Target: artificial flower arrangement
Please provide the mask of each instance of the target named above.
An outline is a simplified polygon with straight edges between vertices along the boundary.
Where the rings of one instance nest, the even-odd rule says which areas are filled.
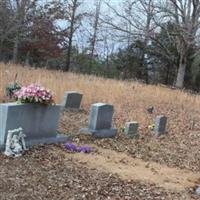
[[[50,90],[45,88],[42,86],[35,84],[31,84],[27,86],[23,86],[18,90],[13,93],[13,96],[15,100],[21,103],[35,103],[48,104],[52,104],[54,103],[53,96]]]
[[[66,142],[64,145],[64,147],[68,150],[75,152],[80,152],[89,153],[94,150],[93,149],[93,148],[89,146],[81,146],[79,147],[74,144],[75,143],[70,143]]]

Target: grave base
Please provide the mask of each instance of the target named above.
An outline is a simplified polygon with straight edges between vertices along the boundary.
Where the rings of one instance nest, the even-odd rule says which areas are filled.
[[[69,138],[69,137],[63,134],[57,134],[55,138],[55,136],[53,137],[44,138],[32,139],[28,139],[28,141],[25,137],[25,142],[27,147],[30,147],[34,145],[38,145],[49,144],[61,143],[66,142]],[[1,145],[0,148],[0,150],[4,150],[5,149],[5,145]]]
[[[167,131],[163,132],[159,132],[156,130],[154,130],[152,131],[155,136],[159,136],[164,135],[169,133]]]
[[[138,134],[126,134],[125,133],[126,137],[133,139],[139,139],[140,135]]]
[[[63,106],[61,106],[61,110],[63,111],[72,112],[79,112],[83,110],[80,108],[67,108]]]
[[[57,134],[57,136],[55,137],[43,138],[28,140],[27,141],[25,140],[27,146],[29,147],[34,145],[43,144],[49,144],[60,143],[65,142],[69,139],[68,138],[66,135],[62,134]]]
[[[117,134],[117,129],[114,128],[110,129],[97,130],[93,130],[88,128],[82,128],[80,131],[80,133],[89,133],[93,136],[99,138],[106,138],[115,137]]]

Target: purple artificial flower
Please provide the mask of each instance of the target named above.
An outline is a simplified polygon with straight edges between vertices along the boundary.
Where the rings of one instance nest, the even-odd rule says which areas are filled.
[[[78,149],[79,152],[90,153],[92,151],[92,147],[88,146],[80,146]]]
[[[65,143],[64,146],[65,148],[71,151],[77,151],[77,146],[75,144],[71,143]]]

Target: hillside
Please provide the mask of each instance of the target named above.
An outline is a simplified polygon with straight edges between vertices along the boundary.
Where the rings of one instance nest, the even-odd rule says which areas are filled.
[[[90,157],[78,156],[65,151],[61,145],[51,145],[47,147],[34,148],[23,157],[17,160],[5,158],[4,156],[0,155],[1,165],[4,169],[0,175],[8,180],[7,185],[11,184],[12,191],[7,198],[6,193],[7,186],[3,188],[4,182],[0,183],[0,191],[3,192],[3,199],[13,199],[16,196],[21,199],[25,199],[30,191],[31,199],[35,199],[34,186],[40,179],[34,178],[33,182],[26,177],[30,171],[39,178],[40,174],[45,180],[44,174],[48,171],[52,174],[47,181],[51,186],[50,193],[46,194],[41,191],[37,195],[42,199],[47,199],[52,195],[52,199],[97,199],[104,199],[109,196],[114,199],[198,199],[198,197],[192,194],[193,186],[185,184],[181,185],[181,173],[189,174],[192,173],[191,177],[199,176],[200,164],[200,96],[160,86],[146,85],[138,82],[107,79],[91,76],[68,73],[64,73],[60,71],[51,71],[44,69],[35,69],[26,67],[0,64],[0,101],[3,102],[7,101],[4,92],[5,88],[8,83],[13,81],[17,73],[17,81],[22,84],[39,83],[51,89],[54,93],[56,103],[61,103],[65,91],[70,90],[76,90],[83,94],[82,110],[78,112],[63,111],[61,117],[59,130],[64,133],[73,135],[73,141],[79,144],[88,144],[95,147],[98,151],[91,157],[96,158],[97,165],[92,162]],[[115,162],[111,159],[111,161],[104,161],[104,164],[100,164],[105,157],[110,155],[117,158],[117,152],[123,153],[121,160],[116,160],[117,164],[123,163],[123,158],[126,158],[124,166],[128,165],[133,166],[134,159],[139,159],[143,163],[150,165],[150,168],[158,169],[162,168],[179,170],[174,176],[180,176],[179,185],[183,188],[176,187],[168,189],[152,179],[147,185],[148,181],[141,179],[141,182],[133,178],[121,177],[120,171],[114,169],[109,171],[109,162],[113,162],[113,167]],[[119,132],[118,136],[113,139],[95,139],[89,136],[79,134],[79,129],[87,126],[90,105],[96,102],[103,102],[113,104],[115,109],[114,120],[113,125],[118,128]],[[152,124],[155,116],[161,114],[168,116],[168,123],[167,128],[168,134],[157,137],[148,129],[148,125]],[[130,139],[124,136],[123,129],[125,122],[134,120],[138,121],[140,125],[139,131],[140,135],[139,139]],[[21,192],[17,193],[20,187],[13,184],[11,180],[15,176],[12,165],[18,166],[16,172],[20,180],[18,184],[25,184],[23,180],[28,183],[23,198]],[[49,185],[42,181],[39,183],[47,193]],[[154,110],[153,114],[149,114],[146,109],[150,106],[154,106]],[[68,192],[72,190],[72,194],[64,194],[65,189]],[[31,171],[31,164],[35,169]],[[106,154],[103,149],[109,150]],[[158,164],[160,167],[153,167]],[[159,176],[163,176],[155,171]],[[95,193],[99,189],[100,193]],[[24,161],[27,165],[23,165]],[[23,172],[19,169],[23,168]],[[169,176],[169,184],[171,180]],[[80,191],[76,188],[80,187]],[[198,181],[194,184],[199,184]]]

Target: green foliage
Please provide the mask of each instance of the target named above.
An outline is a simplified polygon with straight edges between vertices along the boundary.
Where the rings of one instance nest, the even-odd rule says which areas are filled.
[[[113,65],[115,65],[117,70],[121,73],[122,78],[126,78],[131,79],[129,78],[143,79],[144,81],[145,77],[145,70],[147,66],[146,65],[144,56],[146,52],[145,48],[145,44],[142,41],[138,40],[126,48],[124,49],[119,49],[118,53],[112,55],[111,59],[113,63]]]
[[[176,37],[176,28],[174,24],[170,22],[166,22],[168,23],[163,24],[161,29],[159,33],[157,33],[155,37],[153,39],[151,44],[149,48],[149,54],[152,60],[150,61],[153,63],[154,67],[154,71],[156,74],[156,82],[160,82],[164,84],[170,84],[172,85],[176,76],[177,67],[178,63],[179,55],[177,51],[176,44],[175,45]]]
[[[195,55],[190,58],[190,61],[189,65],[191,66],[190,69],[191,70],[187,70],[186,77],[187,78],[190,80],[190,83],[192,87],[192,89],[199,91],[200,85],[200,60],[199,53],[198,51]]]
[[[14,81],[16,82],[9,83],[6,88],[6,96],[10,98],[11,99],[12,98],[14,93],[22,88],[21,87],[21,86],[18,82]]]

